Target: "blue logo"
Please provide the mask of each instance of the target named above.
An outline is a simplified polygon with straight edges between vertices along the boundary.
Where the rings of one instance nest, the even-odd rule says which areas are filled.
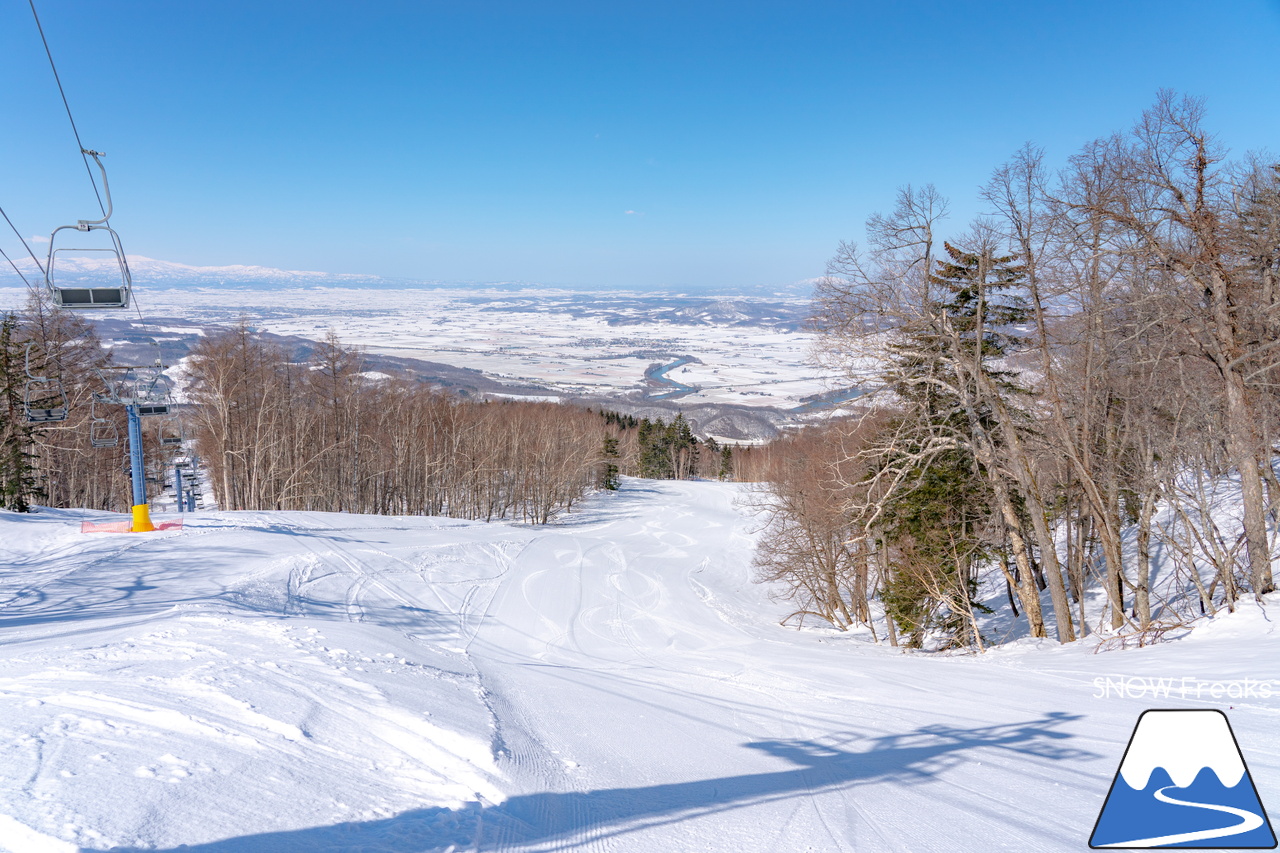
[[[1089,842],[1091,848],[1148,848],[1274,849],[1278,843],[1225,714],[1216,710],[1147,710],[1138,720]]]

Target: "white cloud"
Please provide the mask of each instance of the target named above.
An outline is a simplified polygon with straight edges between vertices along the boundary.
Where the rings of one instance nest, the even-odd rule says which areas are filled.
[[[625,210],[625,215],[644,216],[644,213],[633,210]]]
[[[29,242],[36,243],[50,243],[50,238],[45,236],[35,235],[28,238]]]

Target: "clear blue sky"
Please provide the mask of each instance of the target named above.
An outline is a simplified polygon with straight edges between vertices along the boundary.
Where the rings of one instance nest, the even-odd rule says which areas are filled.
[[[974,191],[1023,141],[1036,141],[1057,165],[1089,139],[1128,127],[1163,86],[1208,99],[1210,128],[1234,151],[1280,148],[1280,0],[1047,3],[863,2],[424,2],[37,0],[38,8],[85,144],[106,152],[118,210],[113,221],[130,253],[201,265],[238,263],[400,277],[642,288],[786,284],[819,274],[840,238],[859,238],[867,215],[890,207],[896,186],[932,182],[953,199],[957,232],[980,209]],[[92,214],[95,204],[25,0],[0,0],[0,203],[27,235]],[[0,245],[20,250],[11,234]]]

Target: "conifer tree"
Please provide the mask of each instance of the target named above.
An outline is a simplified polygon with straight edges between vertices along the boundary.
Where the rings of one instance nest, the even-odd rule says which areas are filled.
[[[671,479],[675,477],[670,450],[672,436],[671,429],[661,419],[651,423],[647,418],[642,418],[638,427],[639,449],[640,457],[639,462],[640,476],[652,479]]]
[[[933,459],[918,475],[919,486],[888,505],[882,528],[888,551],[885,559],[891,570],[884,583],[883,600],[887,616],[893,619],[910,646],[919,647],[928,633],[940,634],[945,644],[982,647],[983,641],[977,626],[976,614],[991,611],[977,600],[977,568],[994,553],[988,532],[991,518],[990,498],[971,455],[959,449]]]
[[[668,429],[667,448],[671,458],[670,468],[672,477],[676,479],[685,479],[693,475],[696,470],[699,456],[698,441],[692,432],[692,427],[680,412]]]
[[[719,480],[728,480],[732,479],[733,469],[733,451],[732,446],[726,445],[721,448],[720,455],[720,463],[718,473]]]
[[[614,491],[618,490],[620,486],[619,475],[620,471],[617,461],[619,457],[618,444],[618,438],[607,434],[603,440],[603,456],[605,461],[601,485],[604,489]]]
[[[33,464],[34,428],[26,420],[23,405],[23,396],[26,379],[22,344],[17,340],[18,320],[12,313],[7,313],[0,320],[0,508],[26,513],[30,508],[29,499],[39,495],[39,488]]]

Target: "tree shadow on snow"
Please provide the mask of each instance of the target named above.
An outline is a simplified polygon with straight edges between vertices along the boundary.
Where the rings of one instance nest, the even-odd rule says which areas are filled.
[[[133,540],[122,547],[82,555],[79,565],[22,582],[21,565],[0,575],[0,631],[31,626],[58,627],[67,631],[88,631],[90,624],[102,620],[123,620],[121,625],[146,624],[179,606],[201,612],[271,618],[301,617],[344,622],[355,618],[382,626],[427,635],[449,635],[457,631],[456,614],[374,597],[353,603],[343,582],[353,586],[363,582],[360,574],[343,575],[347,564],[340,558],[330,567],[328,552],[316,551],[288,555],[315,558],[317,580],[333,574],[340,586],[337,590],[319,586],[314,593],[294,586],[286,572],[264,580],[254,576],[234,577],[232,586],[205,578],[193,585],[191,576],[200,574],[200,566],[182,551],[182,538],[162,540]],[[281,559],[270,549],[224,545],[215,551],[219,563],[269,567]],[[326,543],[355,541],[314,531],[284,529],[264,531],[292,536],[314,536]],[[169,549],[160,558],[155,551]],[[32,566],[47,565],[35,559]]]
[[[244,836],[204,844],[186,845],[152,853],[326,853],[365,851],[384,853],[434,853],[497,849],[527,852],[564,850],[631,832],[788,799],[875,783],[920,784],[936,780],[941,772],[967,760],[967,752],[980,749],[998,749],[1049,761],[1094,759],[1097,755],[1062,745],[1073,736],[1057,728],[1083,716],[1052,712],[1035,721],[968,729],[940,725],[923,727],[904,734],[866,739],[867,747],[856,752],[840,748],[863,739],[855,735],[833,738],[834,745],[812,741],[760,741],[744,745],[792,763],[792,769],[696,781],[579,792],[543,793],[516,796],[499,805],[470,804],[462,809],[435,808],[415,810],[381,820]],[[141,853],[141,848],[113,848],[116,853]],[[81,853],[105,853],[82,847]]]
[[[133,553],[133,547],[92,555],[81,564],[52,577],[35,577],[28,583],[0,590],[0,630],[43,624],[92,622],[97,620],[130,617],[144,621],[175,606],[214,601],[221,597],[218,590],[188,591],[190,585],[183,582],[191,571],[189,562],[177,557],[165,562],[145,553]],[[222,559],[253,558],[256,552],[224,547],[219,553]],[[127,577],[132,579],[124,586],[120,582]]]

